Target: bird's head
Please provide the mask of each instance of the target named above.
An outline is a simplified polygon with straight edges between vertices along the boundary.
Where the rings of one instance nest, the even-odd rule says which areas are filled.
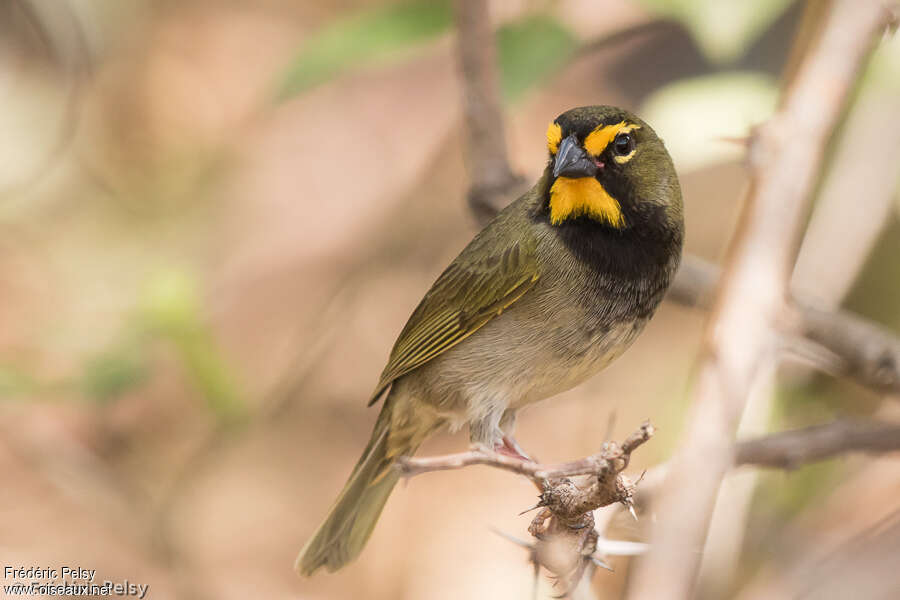
[[[639,229],[645,226],[682,227],[682,203],[680,189],[672,161],[662,141],[646,123],[627,111],[612,106],[586,106],[572,109],[560,115],[548,126],[547,139],[550,159],[545,176],[547,183],[545,205],[551,224],[560,225],[571,221],[588,219],[615,230]]]

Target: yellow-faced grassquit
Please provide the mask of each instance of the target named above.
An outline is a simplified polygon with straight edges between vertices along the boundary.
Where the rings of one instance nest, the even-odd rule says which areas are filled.
[[[496,216],[461,252],[429,289],[400,334],[369,403],[385,398],[370,440],[328,516],[298,556],[296,569],[307,576],[323,566],[333,572],[359,555],[400,475],[393,466],[398,457],[411,455],[424,440],[442,426],[455,430],[467,425],[471,441],[514,454],[521,454],[511,435],[518,409],[578,385],[620,355],[633,341],[656,310],[679,264],[683,238],[682,196],[675,170],[663,143],[646,123],[624,110],[606,105],[570,109],[552,122],[547,131],[549,163],[534,187]]]

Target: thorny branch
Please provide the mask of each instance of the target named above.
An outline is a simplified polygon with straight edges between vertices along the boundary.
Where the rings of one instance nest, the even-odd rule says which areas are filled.
[[[757,179],[756,195],[769,188],[777,189],[773,197],[791,195],[796,201],[785,203],[770,237],[776,239],[775,255],[791,256],[797,222],[824,144],[860,63],[885,18],[873,13],[874,2],[851,14],[850,2],[843,2],[841,18],[834,18],[827,43],[808,52],[805,62],[819,61],[819,73],[811,73],[808,65],[800,66],[800,82],[788,91],[780,116],[759,132],[751,148],[751,159],[759,173],[777,169],[778,162],[786,162],[786,182],[773,177]],[[768,338],[801,338],[825,349],[829,360],[816,363],[879,392],[894,393],[900,391],[900,340],[882,327],[847,312],[816,309],[804,299],[790,299],[785,285],[781,294],[769,298],[771,306],[778,309],[762,314]],[[469,205],[482,224],[518,192],[518,184],[510,180],[496,85],[485,79],[493,66],[493,41],[485,32],[489,30],[484,1],[470,3],[457,1],[461,64],[467,103],[468,149],[471,159],[478,159],[481,165],[500,164],[493,176],[473,169]],[[891,425],[838,423],[784,433],[742,443],[729,450],[727,442],[721,449],[722,472],[733,463],[789,467],[848,451],[888,451],[897,449],[897,428]],[[458,468],[471,464],[484,464],[526,475],[541,485],[584,471],[592,459],[602,461],[602,454],[561,465],[531,465],[480,449],[465,453],[405,462],[409,475],[432,470]],[[719,268],[687,256],[668,297],[674,301],[708,308],[720,278]],[[598,537],[592,527],[582,529],[581,537],[562,549],[563,565],[550,566],[553,562],[534,553],[535,561],[559,573],[575,564],[592,569],[587,560],[573,561],[573,557],[585,558],[581,550],[592,547]],[[698,553],[687,551],[691,556],[680,562],[690,564],[666,591],[681,597],[692,584]],[[495,143],[479,142],[477,133],[484,124],[485,109],[478,113],[477,106],[494,107],[487,137]],[[789,159],[780,156],[778,142],[792,126],[796,132]],[[554,512],[544,505],[531,529],[538,534],[544,526],[543,516]],[[839,65],[830,71],[828,85],[809,85],[828,71],[829,61]],[[786,281],[791,261],[782,261],[782,273],[768,275]],[[570,585],[586,571],[584,567],[578,572],[570,571],[567,580]],[[504,202],[483,201],[485,188]],[[720,402],[732,402],[734,390],[724,390]],[[701,502],[691,509],[703,514],[705,505]],[[656,576],[656,584],[667,585],[668,578]],[[482,19],[465,19],[480,10]],[[710,478],[715,489],[721,472]],[[770,340],[764,343],[769,350],[778,346]],[[552,520],[558,528],[564,520],[557,517]],[[556,486],[561,494],[570,487]],[[710,418],[718,423],[717,410]],[[762,254],[773,256],[769,247]],[[465,43],[480,40],[485,44]]]
[[[482,447],[476,447],[466,452],[435,457],[415,458],[404,458],[399,465],[400,472],[407,478],[426,472],[457,469],[473,465],[486,465],[524,475],[541,484],[551,480],[581,475],[598,474],[603,470],[617,468],[616,473],[625,468],[631,453],[638,447],[650,439],[655,432],[654,426],[646,422],[619,445],[614,442],[607,442],[599,453],[579,460],[563,463],[545,465],[516,458]],[[623,465],[616,461],[624,461]]]
[[[525,461],[482,447],[475,447],[465,452],[440,456],[400,459],[396,468],[407,478],[430,472],[458,469],[474,465],[485,465],[527,477],[536,483],[541,492],[538,503],[528,510],[541,509],[529,526],[529,532],[537,539],[533,545],[515,540],[530,550],[532,562],[554,573],[565,585],[565,592],[570,591],[597,566],[607,567],[597,549],[599,538],[592,511],[607,506],[620,504],[620,510],[633,510],[635,503],[645,504],[657,490],[658,485],[641,486],[638,499],[638,483],[620,473],[628,466],[631,453],[648,440],[656,432],[649,422],[644,424],[621,443],[606,442],[599,453],[578,460],[555,464],[542,464]],[[789,469],[850,452],[882,453],[900,451],[900,424],[854,419],[845,419],[826,424],[772,434],[737,443],[733,464]],[[666,465],[659,465],[647,478],[650,483],[661,479],[657,471],[666,469]],[[586,475],[591,476],[577,484],[568,478]]]
[[[858,383],[880,393],[900,394],[900,338],[878,324],[844,310],[828,310],[817,308],[808,300],[794,297],[788,301],[783,322],[777,323],[783,336],[799,337],[815,344],[825,350],[832,359],[825,369],[853,379]],[[669,291],[667,298],[681,304],[708,309],[711,305],[713,292],[721,276],[721,270],[715,265],[695,256],[684,256],[680,269]]]
[[[658,519],[651,537],[651,548],[638,569],[629,598],[687,598],[692,595],[714,504],[724,475],[732,465],[735,432],[755,375],[774,356],[777,324],[784,318],[789,278],[796,255],[798,237],[828,139],[837,124],[861,66],[886,22],[886,14],[879,2],[839,0],[832,4],[832,12],[815,48],[801,65],[793,84],[778,113],[756,132],[748,151],[755,179],[728,258],[725,274],[719,286],[715,308],[706,328],[705,347],[697,375],[694,398],[681,448],[674,457],[660,495]]]
[[[571,591],[585,575],[598,565],[604,566],[603,558],[597,554],[598,535],[594,527],[593,510],[619,502],[631,510],[636,483],[620,473],[629,465],[631,453],[651,438],[656,429],[646,421],[621,443],[606,442],[598,453],[579,460],[565,463],[544,465],[511,457],[483,447],[476,447],[466,452],[442,456],[419,458],[401,458],[397,466],[404,478],[427,472],[461,468],[472,465],[485,465],[513,472],[528,477],[537,484],[541,491],[538,504],[528,510],[540,509],[528,529],[537,541],[530,547],[532,560],[536,566],[543,566],[555,575],[564,585],[564,595]],[[576,482],[568,478],[581,475],[587,476],[584,480]]]
[[[763,435],[738,442],[735,447],[733,467],[751,466],[790,470],[815,462],[854,452],[877,454],[900,452],[900,423],[882,421],[871,419],[848,419],[837,419],[828,423]],[[669,465],[662,463],[648,470],[642,480],[642,485],[633,498],[638,509],[653,500],[658,491]]]

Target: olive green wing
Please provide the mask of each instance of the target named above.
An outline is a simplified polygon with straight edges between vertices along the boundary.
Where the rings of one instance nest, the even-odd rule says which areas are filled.
[[[415,310],[395,343],[391,355],[369,404],[375,403],[394,380],[422,365],[462,341],[523,296],[538,280],[539,274],[532,245],[519,240],[497,244],[497,239],[485,239],[480,235],[449,266],[436,281]]]

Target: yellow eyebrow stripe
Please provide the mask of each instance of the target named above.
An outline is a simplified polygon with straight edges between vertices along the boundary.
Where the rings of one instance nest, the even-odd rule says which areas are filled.
[[[561,126],[554,122],[551,122],[548,127],[547,132],[547,142],[550,153],[554,155],[557,153],[559,144],[562,138]]]
[[[601,154],[615,137],[620,133],[628,133],[642,127],[639,125],[633,124],[622,121],[616,124],[597,127],[585,138],[584,147],[591,155],[597,156]]]

